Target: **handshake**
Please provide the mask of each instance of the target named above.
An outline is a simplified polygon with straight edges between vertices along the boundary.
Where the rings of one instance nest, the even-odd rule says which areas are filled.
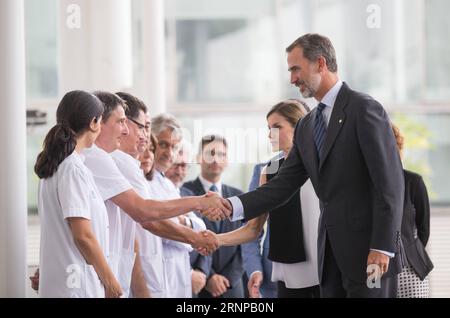
[[[225,199],[220,197],[217,193],[213,192],[208,192],[207,194],[199,198],[199,207],[198,209],[202,215],[206,217],[212,221],[218,221],[223,220],[230,217],[232,213],[232,207],[229,201]]]
[[[205,195],[197,198],[198,200],[198,210],[202,215],[212,221],[220,221],[229,218],[232,213],[232,206],[229,201],[221,197],[216,192],[209,192]],[[218,249],[221,245],[217,235],[213,232],[207,230],[205,231],[198,232],[194,241],[191,246],[199,253],[205,256],[209,255]]]
[[[196,233],[196,238],[192,246],[198,253],[204,256],[207,256],[211,254],[218,249],[221,245],[220,241],[219,241],[217,236],[214,232],[207,230]]]

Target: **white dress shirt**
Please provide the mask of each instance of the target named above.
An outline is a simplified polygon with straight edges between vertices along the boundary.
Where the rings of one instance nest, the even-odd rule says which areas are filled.
[[[343,84],[342,81],[338,80],[336,84],[326,93],[321,102],[321,103],[326,105],[322,113],[323,114],[325,118],[325,122],[327,126],[327,128],[331,117],[332,111],[336,101],[337,97],[338,94],[341,89]]]
[[[213,183],[207,180],[200,175],[199,178],[205,192],[206,193],[208,193],[209,192],[211,187],[214,185],[216,186],[218,190],[217,192],[220,197],[223,197],[222,190],[222,181],[220,180],[217,182],[213,184]]]

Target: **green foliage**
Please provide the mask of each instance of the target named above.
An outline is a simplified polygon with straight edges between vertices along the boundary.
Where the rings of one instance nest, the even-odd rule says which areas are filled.
[[[431,178],[433,170],[427,159],[426,154],[429,151],[435,148],[432,142],[433,134],[427,126],[416,118],[413,117],[404,113],[396,113],[393,117],[393,121],[398,127],[402,133],[405,139],[405,157],[403,162],[405,169],[418,173],[422,176],[427,187],[431,199],[437,199],[437,194],[432,189]]]

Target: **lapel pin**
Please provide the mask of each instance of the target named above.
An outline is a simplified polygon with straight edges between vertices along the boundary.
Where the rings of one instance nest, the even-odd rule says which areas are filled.
[[[342,124],[343,123],[343,119],[339,119],[339,123]]]

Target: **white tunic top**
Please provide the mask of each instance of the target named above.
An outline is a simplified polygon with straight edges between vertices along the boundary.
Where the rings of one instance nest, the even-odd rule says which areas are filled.
[[[188,244],[166,239],[163,239],[163,259],[165,278],[165,297],[170,298],[192,298],[191,270],[189,253],[193,248]],[[162,200],[168,200],[180,198],[180,194],[174,184],[162,174],[155,170],[154,178],[150,183],[151,192],[157,196],[153,199]],[[207,229],[202,219],[198,217],[192,211],[186,215],[191,223],[194,231],[200,231]],[[177,217],[170,220],[178,224],[179,222]]]
[[[142,269],[146,280],[147,286],[151,293],[152,298],[165,298],[165,281],[163,261],[163,246],[161,238],[144,229],[139,223],[136,229],[136,233],[139,243],[139,248],[142,265]],[[153,192],[149,181],[145,178],[141,172],[148,190],[148,199],[154,199],[158,196]]]
[[[132,274],[135,258],[134,244],[136,237],[136,230],[137,224],[125,211],[121,210],[121,219],[123,235],[123,240],[122,253],[120,263],[120,276],[126,285],[127,286],[126,295],[130,296],[130,290]],[[140,162],[129,155],[119,150],[115,150],[111,155],[118,168],[123,175],[129,182],[138,195],[145,199],[149,197],[143,172],[140,168]]]
[[[128,266],[124,269],[119,269],[122,259],[128,259],[121,256],[128,251],[123,247],[129,245],[129,240],[125,240],[126,236],[122,226],[122,213],[119,207],[113,203],[110,199],[133,188],[118,168],[111,155],[95,145],[89,149],[86,149],[83,153],[86,159],[85,164],[92,173],[96,184],[99,190],[101,196],[105,203],[109,218],[110,240],[110,255],[109,264],[113,272],[121,285],[123,293],[123,297],[128,297],[127,291],[129,290],[130,282],[127,275],[120,274],[128,271]]]
[[[319,201],[316,195],[310,180],[309,180],[301,187],[300,194],[303,226],[304,242],[306,261],[293,264],[289,264],[273,262],[272,273],[272,281],[283,281],[287,288],[296,289],[314,286],[319,284],[317,258],[317,249],[318,223],[320,212]]]
[[[106,208],[90,172],[84,164],[82,156],[74,152],[60,164],[56,173],[50,178],[40,181],[38,196],[38,209],[41,223],[40,272],[39,293],[40,297],[61,297],[65,298],[74,297],[105,297],[104,288],[92,266],[87,264],[84,258],[75,244],[67,218],[82,218],[90,220],[93,232],[107,260],[108,258],[109,245],[108,218]]]

